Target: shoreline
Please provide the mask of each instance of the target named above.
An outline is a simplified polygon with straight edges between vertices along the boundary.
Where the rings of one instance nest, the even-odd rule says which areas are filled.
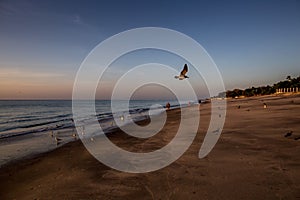
[[[221,136],[217,144],[209,155],[203,159],[198,159],[198,153],[210,119],[210,104],[200,105],[201,115],[200,126],[195,140],[183,156],[170,165],[158,171],[141,174],[133,174],[116,171],[102,164],[89,154],[80,141],[71,142],[49,152],[43,153],[33,157],[0,167],[0,199],[12,199],[16,198],[29,199],[39,198],[46,199],[60,198],[65,199],[157,199],[180,199],[184,198],[193,199],[217,199],[224,197],[231,199],[294,199],[300,197],[300,158],[298,154],[300,150],[300,140],[295,140],[300,134],[299,114],[300,108],[300,95],[279,97],[275,96],[234,99],[227,101],[227,113],[225,125]],[[110,134],[109,138],[120,147],[132,151],[147,151],[159,148],[173,139],[180,113],[178,110],[170,110],[168,114],[168,121],[162,132],[149,139],[136,140],[118,130]],[[284,137],[288,131],[294,131],[291,137]],[[264,102],[269,106],[265,110],[263,107]]]
[[[65,144],[79,139],[79,136],[75,127],[68,127],[57,128],[34,132],[32,131],[10,136],[7,136],[0,138],[0,154],[1,158],[0,163],[0,167],[15,160],[22,160],[22,158],[26,158],[31,157],[37,154],[44,153],[60,147]],[[101,123],[104,127],[103,132],[106,133],[114,132],[119,129],[115,126],[110,127],[106,124],[110,124],[112,119],[107,119],[103,120],[99,119],[99,123]],[[146,120],[149,116],[145,115],[144,110],[146,109],[142,109],[142,116],[136,116],[132,119],[135,123]],[[57,145],[53,136],[56,135],[63,140]],[[177,104],[170,110],[178,109]],[[127,119],[123,122],[124,125],[128,124]],[[152,115],[155,116],[156,114]]]

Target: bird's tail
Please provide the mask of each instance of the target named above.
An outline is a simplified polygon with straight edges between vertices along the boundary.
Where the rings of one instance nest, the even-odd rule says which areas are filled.
[[[175,76],[174,78],[178,79],[179,77],[180,76]]]

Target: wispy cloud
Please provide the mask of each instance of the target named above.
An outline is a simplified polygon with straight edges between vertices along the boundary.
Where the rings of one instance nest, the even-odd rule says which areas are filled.
[[[0,15],[13,16],[17,15],[30,14],[36,10],[38,10],[37,9],[36,5],[31,2],[27,0],[17,1],[1,0],[0,3]]]
[[[77,13],[59,12],[49,9],[42,4],[38,3],[39,4],[34,4],[30,1],[26,0],[18,1],[0,0],[0,16],[4,16],[27,17],[26,19],[28,20],[28,18],[34,21],[38,21],[42,19],[52,23],[62,23],[62,22],[71,24],[80,25],[86,25],[81,16]]]
[[[83,23],[83,22],[82,18],[78,15],[74,15],[73,17],[72,15],[72,22],[75,24],[82,25]]]
[[[0,14],[5,15],[12,15],[16,14],[18,10],[17,7],[10,3],[9,2],[1,1],[0,4]]]
[[[22,79],[27,78],[25,79],[36,78],[52,78],[63,77],[66,75],[59,73],[45,72],[27,71],[16,69],[1,69],[0,76],[1,79],[14,79],[18,78]]]

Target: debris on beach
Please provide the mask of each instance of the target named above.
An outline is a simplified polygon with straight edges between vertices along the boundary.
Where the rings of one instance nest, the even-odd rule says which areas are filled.
[[[289,131],[291,132],[286,133],[284,137],[290,137],[292,135],[293,131]]]
[[[265,102],[263,105],[264,109],[268,108],[267,107],[267,104]]]
[[[170,103],[168,101],[166,104],[166,110],[169,110],[170,108]]]

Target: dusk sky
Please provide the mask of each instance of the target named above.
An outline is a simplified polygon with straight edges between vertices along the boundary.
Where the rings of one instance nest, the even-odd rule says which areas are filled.
[[[172,29],[186,34],[202,45],[210,55],[220,70],[226,89],[245,88],[252,86],[267,85],[285,79],[287,75],[300,76],[300,1],[293,0],[269,1],[112,1],[62,1],[0,0],[0,99],[70,99],[72,95],[72,89],[75,76],[82,62],[92,49],[96,47],[100,42],[118,33],[129,29],[143,27],[160,27]],[[134,56],[130,56],[117,62],[120,71],[127,68],[134,63],[143,63],[153,61],[147,56],[149,52],[141,52]],[[150,52],[155,62],[160,62],[181,68],[184,62],[165,53]],[[107,98],[104,93],[97,98]],[[199,86],[204,83],[199,79]],[[107,80],[113,80],[110,76]]]

